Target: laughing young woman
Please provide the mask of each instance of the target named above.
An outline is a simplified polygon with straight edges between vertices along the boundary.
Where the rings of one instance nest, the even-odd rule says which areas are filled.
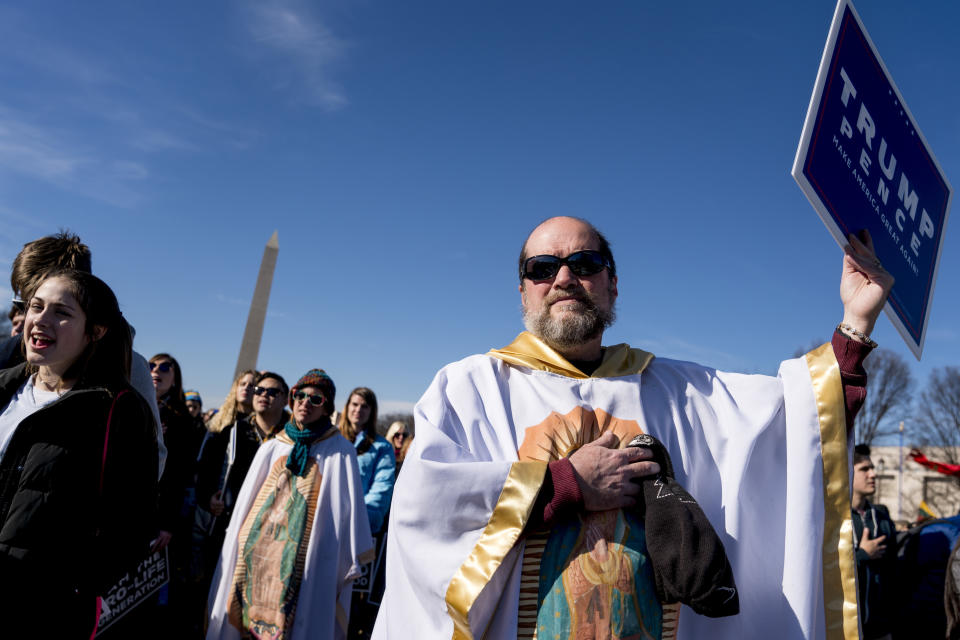
[[[130,388],[131,335],[111,288],[93,275],[76,271],[56,271],[45,279],[28,297],[24,330],[25,363],[0,372],[0,535],[0,612],[6,637],[90,638],[99,617],[99,597],[127,568],[145,554],[153,536],[157,487],[157,445],[152,412],[142,397]]]

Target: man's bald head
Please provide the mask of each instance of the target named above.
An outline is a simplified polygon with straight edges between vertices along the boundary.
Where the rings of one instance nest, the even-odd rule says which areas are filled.
[[[616,276],[616,267],[609,242],[601,232],[588,221],[581,218],[566,216],[557,216],[545,220],[538,224],[527,236],[521,248],[518,263],[518,269],[521,279],[524,269],[524,264],[529,256],[527,249],[531,239],[534,235],[563,233],[569,229],[586,229],[596,240],[596,246],[592,247],[609,261],[609,272],[611,277]]]
[[[617,284],[609,243],[597,229],[587,221],[571,217],[555,217],[542,222],[530,233],[522,248],[519,265],[521,281],[519,287],[525,327],[530,333],[538,337],[567,358],[581,360],[593,360],[600,357],[602,332],[614,322]],[[565,262],[553,262],[557,268],[543,273],[545,277],[534,279],[525,275],[524,263],[535,256],[553,256]],[[564,261],[571,256],[582,252],[595,252],[603,256],[605,262],[602,266],[588,257],[588,265],[582,265],[583,256],[578,257],[575,265]]]

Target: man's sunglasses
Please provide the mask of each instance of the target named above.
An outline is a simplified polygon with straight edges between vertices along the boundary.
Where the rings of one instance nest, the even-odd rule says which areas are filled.
[[[314,394],[308,395],[302,391],[298,391],[293,394],[294,401],[302,401],[306,398],[310,404],[317,407],[322,406],[325,400],[323,395],[319,394]]]
[[[162,373],[168,373],[172,368],[172,363],[168,361],[162,362],[150,362],[149,367],[151,372],[157,370]]]
[[[258,396],[265,394],[270,398],[275,398],[283,392],[280,388],[270,388],[258,386],[255,386],[253,393]]]
[[[13,297],[11,301],[11,306],[18,312],[25,312],[25,308],[26,304],[24,300],[16,297]]]
[[[561,266],[566,265],[574,275],[581,277],[592,276],[611,266],[608,259],[599,252],[591,250],[583,250],[571,254],[565,258],[549,255],[538,255],[527,259],[524,263],[520,275],[521,281],[525,278],[536,281],[554,278],[560,270]]]

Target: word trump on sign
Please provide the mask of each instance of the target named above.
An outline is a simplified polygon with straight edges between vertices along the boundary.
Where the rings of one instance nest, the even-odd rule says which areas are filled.
[[[843,247],[849,234],[865,229],[870,231],[879,260],[896,281],[884,310],[918,360],[922,353],[952,194],[951,187],[849,0],[839,0],[826,44],[792,172],[795,179],[836,241]]]
[[[888,205],[890,190],[887,181],[896,182],[895,178],[899,175],[899,183],[897,187],[897,197],[899,201],[894,217],[901,240],[907,231],[904,226],[908,212],[911,223],[909,246],[915,256],[919,257],[920,237],[932,239],[935,230],[933,222],[926,209],[921,209],[920,223],[916,222],[919,197],[915,191],[911,190],[907,174],[902,169],[898,170],[896,157],[888,147],[886,139],[881,136],[876,146],[873,142],[877,136],[877,127],[865,103],[860,102],[856,120],[856,130],[863,145],[859,158],[859,167],[865,177],[870,177],[874,156],[880,169],[876,190],[876,194],[884,205]],[[841,101],[845,107],[849,107],[857,95],[856,88],[843,67],[840,67],[840,76],[843,82],[841,93]],[[840,128],[841,135],[849,139],[854,138],[854,130],[845,114],[841,119]],[[878,207],[875,201],[872,206]]]

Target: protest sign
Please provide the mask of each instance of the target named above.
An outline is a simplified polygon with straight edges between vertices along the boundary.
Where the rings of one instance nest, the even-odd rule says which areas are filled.
[[[838,0],[793,167],[792,174],[839,245],[847,245],[847,235],[868,228],[883,267],[897,279],[884,310],[918,360],[922,353],[952,194],[951,187],[863,25],[850,0]]]
[[[102,611],[97,630],[98,636],[105,631],[115,622],[135,608],[169,581],[169,571],[168,552],[166,548],[160,552],[154,552],[140,562],[134,571],[129,572],[123,576],[110,588],[102,599]]]

